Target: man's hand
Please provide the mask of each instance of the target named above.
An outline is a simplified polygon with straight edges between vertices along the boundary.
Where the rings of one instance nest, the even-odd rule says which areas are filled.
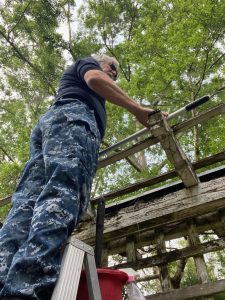
[[[151,114],[155,111],[152,109],[141,107],[139,109],[138,108],[136,113],[134,113],[134,114],[136,118],[140,123],[146,127],[149,127],[149,123],[148,122],[150,117],[151,119]],[[168,115],[168,113],[166,112],[162,112],[162,113],[166,118]]]
[[[137,108],[137,112],[134,113],[134,114],[136,118],[140,123],[146,127],[149,127],[148,120],[149,120],[149,116],[153,111],[154,113],[154,110],[142,107],[141,106],[138,110]]]

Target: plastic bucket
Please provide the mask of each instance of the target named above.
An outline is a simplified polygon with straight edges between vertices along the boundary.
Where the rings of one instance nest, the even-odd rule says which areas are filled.
[[[102,298],[102,300],[122,300],[122,291],[123,285],[127,282],[128,278],[128,277],[127,273],[118,270],[106,269],[97,269],[97,271],[99,282]],[[89,300],[88,291],[86,280],[86,276],[84,271],[82,271],[76,300]]]

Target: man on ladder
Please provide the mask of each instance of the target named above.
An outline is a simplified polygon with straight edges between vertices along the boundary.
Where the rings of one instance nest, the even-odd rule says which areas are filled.
[[[0,300],[37,299],[46,300],[50,299],[59,274],[61,258],[61,249],[79,221],[88,204],[92,180],[96,170],[99,147],[100,142],[104,135],[106,124],[105,99],[128,110],[146,127],[148,123],[148,115],[152,110],[143,107],[130,98],[114,83],[118,73],[118,63],[114,58],[103,55],[78,60],[66,70],[60,81],[58,94],[54,103],[40,119],[31,134],[30,158],[26,165],[16,190],[12,197],[12,208],[0,232]]]

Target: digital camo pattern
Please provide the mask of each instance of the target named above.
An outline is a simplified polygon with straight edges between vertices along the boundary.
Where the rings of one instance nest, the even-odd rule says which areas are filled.
[[[22,176],[12,199],[13,206],[0,232],[0,281],[2,285],[1,295],[26,295],[35,299],[49,299],[59,273],[60,263],[60,250],[78,222],[88,203],[92,180],[96,170],[100,140],[100,136],[93,112],[83,103],[77,100],[63,105],[55,104],[42,116],[33,131],[31,137],[30,158],[25,166]]]

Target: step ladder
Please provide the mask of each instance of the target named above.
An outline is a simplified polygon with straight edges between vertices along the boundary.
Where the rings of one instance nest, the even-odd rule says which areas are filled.
[[[102,300],[98,279],[94,256],[93,248],[86,244],[81,241],[74,238],[70,238],[67,243],[64,253],[61,266],[59,278],[53,293],[51,300],[83,300],[76,298],[82,269],[83,265],[85,270],[88,288],[89,300]]]

